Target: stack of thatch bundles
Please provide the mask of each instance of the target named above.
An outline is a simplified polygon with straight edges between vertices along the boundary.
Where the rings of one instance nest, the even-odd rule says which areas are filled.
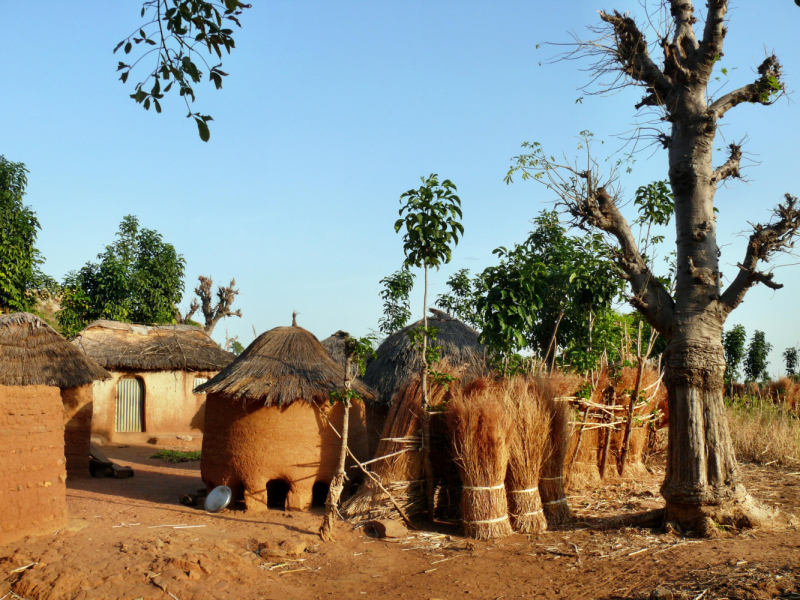
[[[472,384],[459,393],[449,402],[447,415],[456,462],[462,481],[462,519],[466,535],[479,539],[502,538],[512,533],[508,512],[505,483],[510,450],[509,439],[513,425],[509,414],[497,396],[497,387],[479,381]]]
[[[544,531],[547,526],[538,485],[542,466],[550,451],[549,445],[550,415],[540,398],[531,392],[531,388],[523,378],[515,378],[505,382],[502,391],[503,403],[514,425],[510,443],[510,456],[506,480],[509,507],[514,531],[526,534],[535,534]]]
[[[570,423],[571,410],[568,403],[557,397],[546,378],[538,378],[530,384],[532,393],[540,398],[550,416],[550,425],[549,434],[550,452],[544,463],[539,484],[539,488],[545,517],[549,526],[558,526],[568,521],[573,517],[567,503],[564,485],[564,465],[568,450],[572,431]]]
[[[426,487],[422,465],[421,440],[421,404],[422,392],[420,375],[416,375],[399,389],[393,400],[371,468],[372,472],[399,503],[409,517],[427,510]],[[344,504],[341,511],[345,518],[360,520],[387,518],[399,519],[399,515],[388,497],[371,479],[367,479],[354,496]],[[428,396],[431,410],[435,411],[443,406],[449,393],[444,386],[429,383]],[[436,445],[444,446],[443,442],[434,438],[432,442],[432,454],[436,454]],[[437,430],[435,421],[432,425],[432,431]],[[443,371],[448,371],[447,367],[438,367]]]

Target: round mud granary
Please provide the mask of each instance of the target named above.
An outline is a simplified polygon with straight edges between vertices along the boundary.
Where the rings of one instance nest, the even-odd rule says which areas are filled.
[[[26,312],[0,316],[0,507],[0,545],[28,535],[55,531],[62,525],[66,516],[66,470],[88,464],[91,404],[86,402],[86,391],[95,379],[109,378],[109,374],[89,360],[38,317]],[[65,461],[65,428],[67,457]]]
[[[370,453],[374,455],[394,396],[422,367],[422,358],[412,344],[408,334],[410,330],[423,326],[424,321],[420,320],[389,336],[376,351],[377,357],[367,366],[363,381],[377,392],[376,401],[367,407],[367,422]],[[434,344],[441,347],[440,354],[443,363],[458,373],[464,385],[487,374],[486,349],[478,340],[479,333],[468,325],[439,310],[431,308],[427,326],[437,328]]]
[[[331,392],[341,390],[344,384],[344,368],[334,361],[313,334],[294,324],[290,327],[279,327],[262,334],[231,364],[198,390],[207,393],[205,428],[202,450],[201,469],[203,480],[209,488],[224,484],[232,488],[235,500],[244,500],[248,510],[259,511],[270,508],[308,510],[323,486],[329,485],[336,469],[342,442],[327,421],[341,432],[344,411],[340,402],[331,407],[329,400]],[[360,461],[366,460],[368,452],[363,402],[355,401],[350,411],[349,448]],[[363,383],[355,380],[353,387],[364,399],[371,400],[373,395]],[[347,474],[352,478],[354,471],[348,466]]]

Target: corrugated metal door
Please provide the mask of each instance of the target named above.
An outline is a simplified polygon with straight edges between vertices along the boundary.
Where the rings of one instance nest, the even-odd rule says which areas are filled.
[[[208,382],[208,378],[199,377],[195,377],[194,380],[193,389],[193,393],[197,394],[198,392],[195,391],[197,387],[204,384]]]
[[[143,382],[137,379],[128,378],[119,380],[116,390],[116,432],[142,432],[144,419],[144,389]]]

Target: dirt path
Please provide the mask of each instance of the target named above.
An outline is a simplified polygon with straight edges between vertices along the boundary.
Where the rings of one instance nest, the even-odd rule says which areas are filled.
[[[344,523],[338,523],[339,544],[320,544],[316,534],[322,514],[285,514],[277,510],[257,519],[238,509],[214,515],[177,503],[181,495],[201,488],[198,463],[171,465],[149,458],[153,447],[106,448],[107,454],[120,464],[132,465],[137,475],[129,480],[72,479],[67,487],[71,526],[53,535],[28,539],[0,548],[0,598],[51,599],[282,599],[345,598],[498,599],[645,598],[659,585],[674,591],[677,599],[800,598],[800,532],[794,522],[780,530],[764,530],[706,540],[657,533],[646,529],[596,530],[597,518],[658,506],[659,475],[609,483],[603,490],[574,494],[570,501],[579,519],[572,527],[534,537],[514,536],[494,544],[461,538],[454,527],[432,532],[413,532],[408,538],[395,541],[376,540]],[[800,504],[800,473],[776,469],[744,466],[748,486],[763,499],[791,514]],[[254,553],[261,547],[266,549],[263,559]],[[15,574],[10,571],[37,563]],[[299,549],[297,556],[282,553]]]

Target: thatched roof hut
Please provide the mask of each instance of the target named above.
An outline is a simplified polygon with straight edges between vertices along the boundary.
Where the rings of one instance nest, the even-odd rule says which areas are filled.
[[[199,327],[184,325],[145,326],[106,320],[99,320],[91,323],[75,337],[71,342],[101,366],[111,369],[123,369],[139,371],[218,371],[228,365],[235,356],[222,349]]]
[[[377,357],[368,365],[364,378],[365,383],[378,392],[377,403],[388,406],[394,395],[422,366],[421,356],[411,343],[407,332],[424,324],[420,320],[389,336],[376,351]],[[437,328],[436,345],[441,346],[440,356],[451,368],[461,372],[463,380],[469,381],[486,373],[486,351],[484,346],[478,342],[479,333],[466,324],[439,310],[430,308],[431,315],[428,319],[428,326]]]
[[[144,326],[100,319],[90,324],[71,341],[73,345],[112,373],[112,381],[94,386],[94,414],[92,429],[94,434],[120,443],[138,443],[160,438],[174,440],[177,435],[198,437],[204,426],[205,395],[196,393],[195,388],[207,381],[232,362],[235,356],[219,347],[201,328],[187,325]]]
[[[109,379],[111,375],[105,370],[90,360],[81,352],[70,344],[42,319],[29,313],[13,313],[0,316],[0,385],[11,386],[45,385],[65,389],[91,384],[95,380]]]
[[[277,327],[261,335],[231,364],[198,390],[207,393],[206,423],[201,462],[202,477],[208,486],[229,485],[238,500],[244,499],[248,510],[286,507],[304,510],[316,504],[323,505],[329,484],[336,470],[341,442],[328,423],[341,432],[344,411],[340,402],[331,407],[329,400],[331,392],[343,389],[344,368],[332,359],[317,338],[308,331],[294,324],[290,327]],[[363,402],[354,402],[349,419],[349,448],[361,460],[367,460],[367,444]],[[361,381],[355,381],[352,387],[368,400],[374,395]]]
[[[320,342],[328,352],[332,359],[344,367],[346,363],[345,346],[345,342],[351,335],[347,332],[340,330]],[[351,377],[355,378],[360,376],[358,364],[351,364]]]

